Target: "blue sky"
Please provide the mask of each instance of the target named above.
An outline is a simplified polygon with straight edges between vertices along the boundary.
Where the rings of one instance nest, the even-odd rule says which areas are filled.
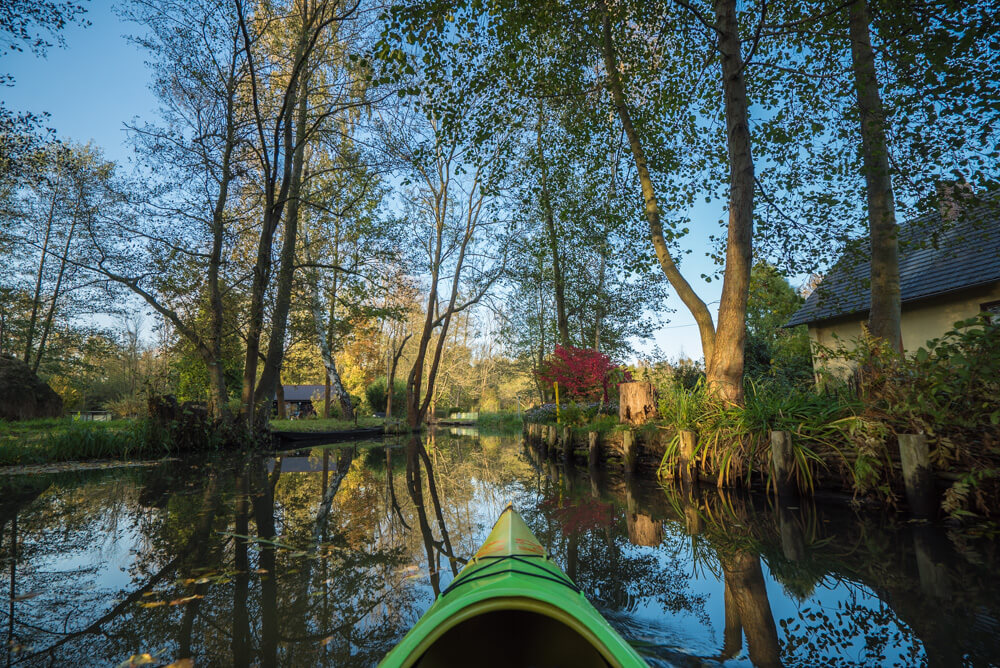
[[[156,102],[148,89],[149,76],[144,64],[144,54],[124,38],[126,33],[135,31],[136,26],[122,22],[113,12],[111,3],[97,0],[87,4],[90,27],[71,26],[64,31],[65,48],[51,48],[43,59],[28,52],[5,55],[0,61],[0,68],[16,77],[16,85],[3,91],[5,104],[16,111],[47,112],[51,115],[48,123],[61,137],[84,143],[91,140],[102,148],[108,158],[123,161],[130,155],[125,142],[124,123],[138,116],[149,118],[155,113]]]
[[[13,53],[0,58],[0,68],[16,77],[16,85],[3,91],[5,104],[14,111],[49,112],[48,126],[54,128],[60,137],[82,143],[90,141],[102,148],[106,156],[123,164],[129,162],[130,150],[126,143],[125,124],[137,118],[154,120],[158,103],[148,89],[149,75],[144,62],[145,53],[127,41],[126,35],[137,32],[138,26],[122,22],[112,9],[112,3],[97,0],[88,4],[89,27],[73,26],[62,32],[66,48],[52,48],[43,59],[28,53]],[[699,204],[692,212],[691,233],[683,245],[693,251],[682,259],[682,271],[716,316],[722,281],[706,284],[698,276],[713,272],[716,268],[704,255],[709,234],[719,234],[718,222],[723,213],[722,203]],[[655,345],[668,357],[701,357],[700,339],[693,319],[673,293],[662,306],[675,311],[666,316],[670,320],[657,334],[654,341],[639,348],[648,352]]]

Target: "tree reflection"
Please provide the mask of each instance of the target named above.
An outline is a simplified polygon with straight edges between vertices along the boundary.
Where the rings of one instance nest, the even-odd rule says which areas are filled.
[[[768,506],[767,500],[694,489],[667,489],[552,465],[515,441],[437,433],[378,448],[337,446],[265,458],[256,456],[179,462],[158,467],[0,481],[0,588],[7,600],[0,610],[3,640],[0,665],[116,665],[136,652],[154,652],[162,665],[187,655],[198,665],[374,665],[400,639],[483,540],[506,501],[513,501],[543,544],[616,627],[629,639],[642,641],[647,658],[672,662],[749,660],[760,665],[927,663],[942,665],[995,662],[1000,645],[990,620],[999,617],[1000,583],[990,567],[1000,559],[996,542],[948,537],[935,527],[901,524],[884,514],[863,515],[814,507]],[[774,609],[793,611],[774,620]],[[794,605],[777,605],[779,595]]]

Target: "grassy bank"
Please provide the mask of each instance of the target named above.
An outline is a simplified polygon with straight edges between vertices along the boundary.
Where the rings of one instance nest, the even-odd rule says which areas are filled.
[[[165,456],[171,452],[165,440],[152,434],[147,420],[118,420],[106,422],[91,422],[75,421],[66,417],[12,422],[0,421],[0,466],[34,464],[75,460],[145,458]]]
[[[357,421],[338,418],[327,418],[288,420],[271,420],[270,425],[273,430],[278,431],[314,432],[337,431],[345,431],[357,428],[365,428],[383,426],[385,422],[384,418],[369,416],[359,416]]]

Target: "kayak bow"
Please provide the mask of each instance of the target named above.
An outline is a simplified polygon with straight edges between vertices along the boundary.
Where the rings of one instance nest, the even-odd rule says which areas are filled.
[[[629,668],[647,665],[634,649],[621,637],[587,600],[581,591],[552,560],[511,504],[503,511],[481,548],[401,641],[379,664],[384,668],[398,668],[444,666],[563,666],[577,668],[602,667]]]

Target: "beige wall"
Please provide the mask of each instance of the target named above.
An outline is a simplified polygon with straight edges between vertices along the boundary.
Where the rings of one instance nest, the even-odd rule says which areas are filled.
[[[903,347],[907,353],[913,353],[931,339],[939,337],[952,328],[955,322],[973,317],[979,313],[982,304],[1000,300],[1000,282],[993,285],[926,300],[903,306],[901,324]],[[817,325],[809,325],[808,330],[814,353],[814,366],[817,370],[821,367],[841,378],[849,374],[851,368],[844,360],[834,358],[821,360],[817,359],[816,344],[832,348],[842,345],[847,345],[861,336],[864,317],[859,315],[837,320],[824,322]]]

